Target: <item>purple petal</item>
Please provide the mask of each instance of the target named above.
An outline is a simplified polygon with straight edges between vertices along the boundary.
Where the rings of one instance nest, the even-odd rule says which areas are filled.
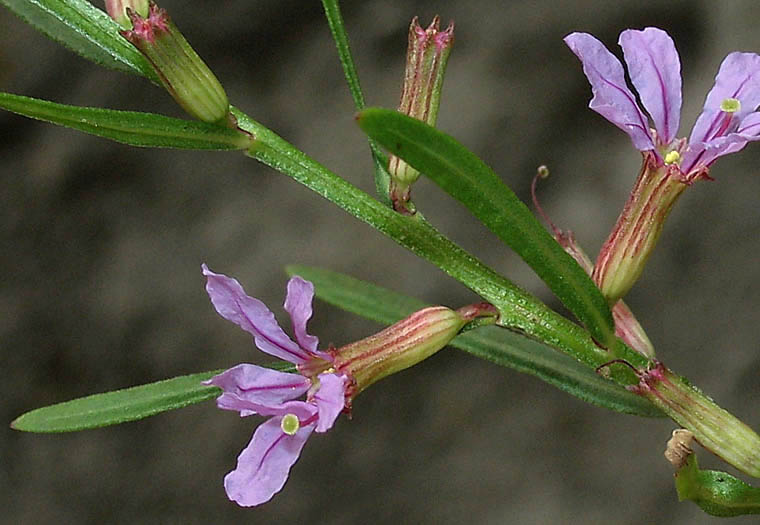
[[[626,84],[622,66],[616,57],[605,48],[603,44],[590,34],[584,33],[573,33],[565,37],[564,41],[582,62],[583,69],[592,87],[593,97],[589,105],[590,108],[602,115],[629,135],[636,148],[642,151],[651,150],[655,148],[651,135],[647,119],[636,103],[635,97]]]
[[[282,416],[277,416],[270,419],[257,428],[250,443],[239,455],[236,468],[225,476],[224,485],[228,498],[242,506],[252,506],[264,503],[282,489],[292,466],[297,460],[306,441],[314,429],[314,424],[302,427],[293,435],[285,434],[280,427]]]
[[[256,414],[266,416],[279,416],[287,414],[291,414],[296,415],[303,426],[307,425],[312,423],[318,419],[318,408],[312,403],[301,401],[288,401],[279,405],[258,405]]]
[[[349,380],[344,374],[319,374],[320,387],[314,396],[314,400],[317,406],[319,413],[319,418],[316,430],[318,432],[325,432],[331,428],[339,414],[342,412],[345,406],[346,388],[349,384]]]
[[[708,167],[719,157],[739,151],[745,147],[748,142],[760,140],[760,113],[755,112],[748,115],[741,122],[736,132],[732,132],[725,136],[718,137],[707,142],[690,145],[682,160],[681,168],[685,173],[701,167]]]
[[[661,143],[667,145],[674,139],[678,131],[682,99],[680,61],[673,41],[666,32],[657,28],[650,27],[643,30],[626,30],[621,33],[619,43],[623,50],[630,78],[640,97],[643,105],[650,115],[657,131]]]
[[[308,352],[301,348],[289,338],[278,324],[272,312],[260,301],[247,295],[238,281],[221,274],[214,273],[204,264],[202,270],[207,279],[206,289],[217,312],[226,319],[238,325],[243,329],[253,335],[257,347],[264,352],[294,364],[302,364],[311,357]]]
[[[729,54],[722,63],[715,80],[715,84],[707,96],[702,113],[697,120],[690,136],[689,143],[706,142],[734,131],[737,123],[741,122],[747,115],[755,111],[760,103],[760,56],[753,53],[743,53],[735,52]],[[726,114],[720,111],[721,102],[729,98],[734,98],[740,101],[741,109],[731,115],[733,122],[732,126],[726,127],[724,123]]]
[[[308,321],[312,315],[312,302],[314,294],[314,288],[312,283],[303,279],[298,276],[294,276],[288,281],[286,299],[284,304],[284,308],[290,315],[292,321],[296,339],[301,347],[313,353],[317,354],[318,338],[307,333],[306,326]]]
[[[287,401],[297,398],[307,392],[311,385],[311,380],[299,374],[285,373],[249,364],[240,364],[204,382],[204,384],[217,386],[223,389],[223,393],[217,400],[218,407],[222,409],[240,411],[242,416],[258,413],[261,406],[276,407]]]

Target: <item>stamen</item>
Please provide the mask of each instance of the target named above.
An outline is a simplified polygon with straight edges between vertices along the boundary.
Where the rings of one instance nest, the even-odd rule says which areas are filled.
[[[735,113],[741,109],[741,104],[739,100],[735,98],[726,98],[721,102],[720,107],[721,111],[728,113]]]
[[[675,150],[672,150],[665,155],[664,160],[665,164],[668,165],[675,164],[679,162],[681,157],[679,152]]]
[[[281,423],[281,428],[284,433],[291,436],[295,434],[300,428],[300,423],[297,416],[294,414],[290,413],[283,416]]]
[[[539,180],[544,180],[548,178],[550,173],[548,167],[544,165],[540,165],[537,169],[536,175],[534,177],[531,184],[531,194],[534,205],[538,213],[550,227],[555,237],[561,236],[563,232],[556,227],[540,205],[537,196],[537,184]]]

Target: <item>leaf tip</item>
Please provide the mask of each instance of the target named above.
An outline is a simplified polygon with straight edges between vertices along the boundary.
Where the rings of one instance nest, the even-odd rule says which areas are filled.
[[[10,428],[17,431],[24,431],[23,425],[23,421],[24,415],[22,415],[10,422]]]

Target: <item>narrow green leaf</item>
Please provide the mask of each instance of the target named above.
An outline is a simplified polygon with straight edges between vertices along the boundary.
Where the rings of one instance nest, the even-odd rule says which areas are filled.
[[[322,0],[324,10],[327,21],[338,51],[339,57],[344,73],[346,80],[357,110],[362,110],[365,106],[364,99],[359,80],[357,71],[351,54],[347,32],[345,26],[340,9],[338,0]]]
[[[648,417],[664,417],[663,413],[646,400],[603,378],[590,369],[552,348],[506,329],[494,327],[483,327],[461,334],[450,344],[473,355],[536,377],[584,401],[619,412]],[[327,270],[299,265],[291,265],[286,268],[289,275],[298,275],[314,283],[317,297],[337,307],[383,324],[391,324],[428,305],[421,301],[345,275]]]
[[[50,38],[62,44],[78,54],[103,66],[125,72],[147,77],[157,83],[158,78],[148,63],[138,51],[118,33],[120,27],[103,11],[96,8],[87,0],[0,0],[3,4],[25,21]]]
[[[7,93],[0,93],[0,107],[18,114],[64,126],[133,146],[209,150],[228,150],[245,149],[251,146],[251,137],[239,131],[208,123],[178,119],[155,114],[66,105]]]
[[[39,433],[58,433],[78,431],[109,426],[142,419],[163,412],[214,399],[220,395],[221,390],[214,386],[205,386],[200,383],[220,373],[225,369],[182,376],[157,382],[89,396],[33,410],[22,415],[10,424],[14,430]],[[296,372],[295,366],[285,361],[277,361],[262,366],[276,370],[291,373]]]
[[[61,433],[101,427],[137,420],[165,411],[179,408],[218,397],[221,392],[219,388],[200,384],[223,370],[217,370],[178,377],[153,383],[77,399],[34,410],[24,414],[11,423],[11,427],[16,430],[41,433]]]
[[[714,516],[729,517],[752,514],[760,514],[760,487],[754,487],[727,473],[713,470],[699,470],[696,455],[692,453],[686,463],[676,474],[675,483],[678,494],[679,501],[690,500],[699,506],[706,513]]]
[[[357,111],[364,109],[365,103],[356,67],[350,49],[348,36],[340,9],[338,0],[322,0],[324,10],[332,36],[335,42],[345,77]],[[389,194],[390,176],[387,171],[387,160],[373,140],[369,138],[369,142],[373,157],[375,186],[378,196],[385,205],[391,206]]]
[[[614,322],[607,302],[589,276],[562,248],[541,225],[530,211],[485,163],[453,138],[420,121],[391,110],[372,108],[361,112],[358,117],[358,124],[370,137],[426,175],[453,197],[463,204],[494,233],[516,251],[547,284],[568,309],[576,315],[599,343],[608,348],[615,347]]]

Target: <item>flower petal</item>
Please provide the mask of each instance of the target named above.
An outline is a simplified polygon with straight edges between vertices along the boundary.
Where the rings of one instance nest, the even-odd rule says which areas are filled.
[[[273,495],[280,491],[286,482],[290,469],[297,460],[306,441],[314,429],[314,424],[302,427],[293,435],[285,434],[281,428],[282,415],[267,420],[257,428],[249,444],[239,455],[236,468],[225,476],[224,485],[229,499],[247,507],[261,504],[271,499]]]
[[[682,98],[681,69],[679,56],[672,40],[666,32],[657,28],[649,27],[642,30],[626,30],[621,33],[619,43],[623,50],[630,78],[640,97],[642,103],[652,118],[661,143],[666,146],[674,139],[678,131]]]
[[[247,295],[237,280],[221,274],[214,273],[204,264],[202,270],[207,279],[206,289],[217,312],[226,319],[238,325],[243,329],[253,335],[257,347],[264,352],[294,364],[302,364],[311,357],[307,351],[301,348],[289,338],[278,324],[272,312],[260,301]]]
[[[319,374],[320,387],[314,396],[314,400],[317,406],[319,413],[319,418],[316,429],[317,432],[325,432],[332,427],[336,419],[345,407],[346,388],[349,383],[349,379],[343,374],[330,373],[332,374]]]
[[[297,398],[307,392],[311,385],[311,380],[299,374],[286,373],[248,364],[240,364],[204,382],[204,384],[216,386],[222,388],[223,394],[217,398],[217,406],[222,409],[240,411],[242,416],[258,413],[261,406],[276,407],[287,401]]]
[[[286,299],[284,305],[284,309],[290,314],[296,339],[301,347],[311,352],[316,354],[319,341],[317,337],[307,333],[306,326],[308,321],[312,315],[312,304],[314,293],[314,288],[312,283],[303,279],[298,276],[294,276],[288,281]]]
[[[741,121],[737,130],[725,136],[720,136],[709,141],[690,145],[682,160],[681,169],[686,173],[702,167],[708,167],[719,157],[739,151],[745,147],[748,142],[760,140],[760,113],[755,112],[748,115]]]
[[[573,33],[565,37],[564,41],[582,62],[584,72],[591,84],[593,95],[589,107],[603,116],[628,134],[637,149],[643,151],[655,149],[647,119],[636,103],[635,96],[626,85],[623,68],[619,60],[598,40],[588,33]]]
[[[734,131],[737,123],[741,122],[747,115],[755,111],[760,103],[760,56],[753,53],[745,53],[735,52],[729,54],[722,63],[715,79],[715,84],[708,94],[704,106],[702,114],[698,118],[690,136],[689,143],[705,142]],[[728,127],[724,126],[725,113],[720,111],[721,103],[727,98],[734,98],[740,101],[741,108],[732,115],[733,125]]]

